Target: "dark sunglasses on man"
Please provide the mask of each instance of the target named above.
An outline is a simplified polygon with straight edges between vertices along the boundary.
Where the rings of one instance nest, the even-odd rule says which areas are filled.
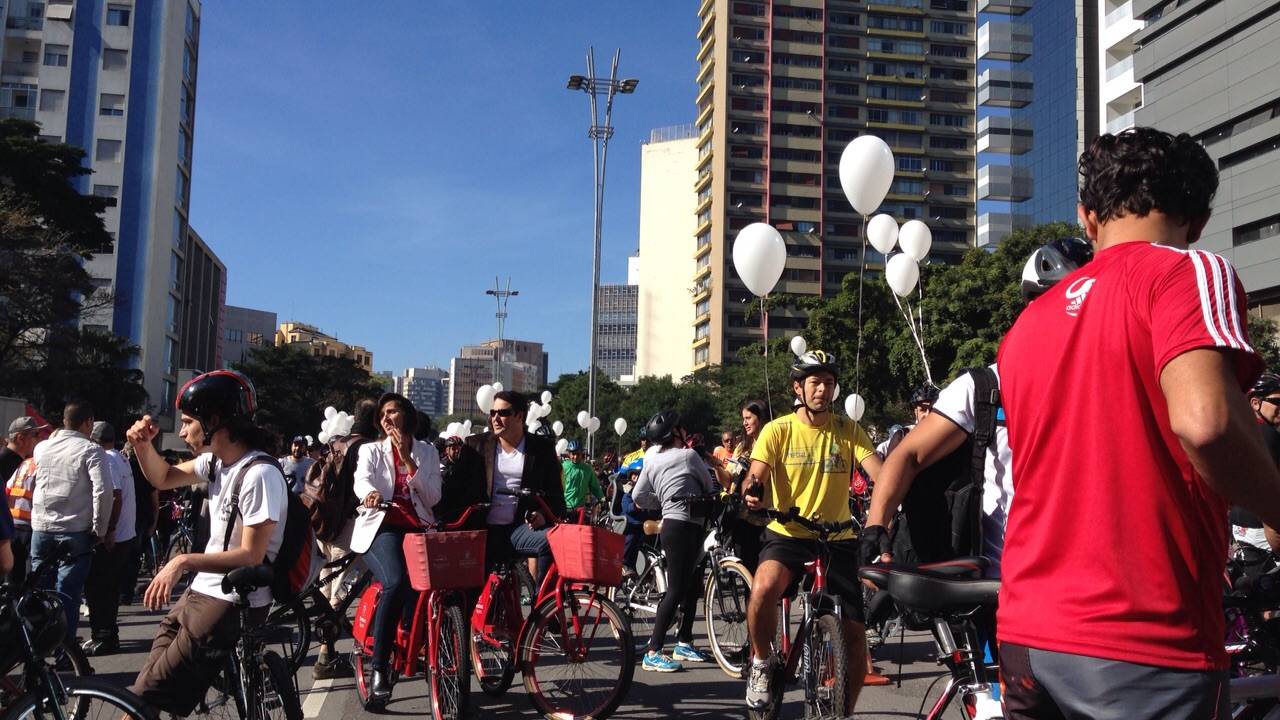
[[[489,415],[491,418],[496,416],[504,418],[510,418],[515,414],[515,410],[512,408],[502,408],[500,409],[494,409],[490,410]]]

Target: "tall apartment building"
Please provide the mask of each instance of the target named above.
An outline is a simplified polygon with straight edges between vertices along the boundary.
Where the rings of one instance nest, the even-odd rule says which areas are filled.
[[[843,196],[838,177],[839,158],[847,143],[862,133],[882,137],[895,152],[898,171],[881,212],[928,223],[933,233],[933,261],[954,261],[974,242],[974,138],[975,0],[897,0],[869,5],[853,0],[703,0],[700,10],[697,111],[698,152],[692,364],[697,367],[731,361],[740,349],[762,338],[757,319],[748,321],[743,311],[752,298],[732,268],[731,239],[747,224],[763,220],[780,230],[787,245],[788,261],[776,292],[823,296],[839,292],[844,277],[864,263],[878,266],[884,259],[871,249],[863,259],[862,221]],[[771,312],[769,327],[778,336],[789,334],[806,323],[801,311],[786,310]]]
[[[1134,80],[1142,85],[1142,105],[1136,111],[1136,124],[1174,132],[1187,132],[1200,141],[1217,164],[1220,183],[1210,220],[1197,247],[1223,254],[1233,262],[1249,295],[1250,307],[1265,316],[1280,316],[1280,55],[1274,49],[1280,33],[1280,0],[1240,0],[1235,2],[1131,0],[1131,14],[1145,25],[1134,37],[1137,49],[1133,57]]]
[[[277,315],[273,312],[226,305],[223,318],[224,333],[222,356],[224,367],[229,367],[233,364],[243,363],[252,349],[274,344],[274,336],[277,326]]]
[[[1076,164],[1080,153],[1099,132],[1099,0],[1066,0],[1033,3],[1029,0],[979,0],[978,57],[978,245],[997,243],[1015,229],[1055,221],[1075,222],[1078,193]]]
[[[169,318],[173,322],[180,321],[177,366],[204,372],[222,367],[223,329],[227,276],[226,266],[193,229],[189,227],[184,251],[183,276],[180,292],[182,297],[182,318]]]
[[[1093,0],[1097,5],[1096,16],[1100,21],[1096,67],[1099,74],[1098,83],[1101,95],[1099,105],[1099,125],[1101,131],[1114,134],[1135,125],[1137,108],[1143,104],[1143,89],[1134,72],[1134,55],[1137,50],[1137,34],[1144,28],[1144,21],[1134,14],[1133,0]]]
[[[341,357],[353,360],[358,365],[372,373],[373,359],[372,352],[361,346],[344,342],[331,335],[325,333],[315,326],[298,322],[282,322],[274,334],[274,344],[278,346],[284,345],[301,347],[316,356]]]
[[[634,382],[635,375],[637,340],[637,306],[639,287],[633,284],[602,284],[598,290],[598,309],[596,355],[595,365],[616,382],[629,383]]]
[[[182,299],[173,279],[182,277],[187,231],[200,15],[200,0],[128,0],[97,2],[62,0],[12,0],[0,3],[4,27],[0,40],[0,114],[37,121],[46,140],[79,146],[87,152],[85,162],[94,172],[77,180],[77,190],[115,199],[104,215],[106,228],[116,239],[113,252],[97,255],[86,266],[101,287],[115,294],[112,311],[81,318],[83,324],[112,330],[140,348],[139,364],[152,407],[171,419],[177,376],[180,336],[171,318],[180,316]]]
[[[538,391],[547,385],[548,354],[542,350],[542,343],[505,339],[501,343],[501,368],[499,377],[495,377],[497,370],[496,354],[499,350],[498,340],[492,340],[476,345],[463,346],[458,356],[451,359],[447,386],[449,415],[478,414],[475,399],[476,391],[483,385],[500,381],[505,388],[528,394]]]
[[[695,233],[697,196],[693,189],[698,177],[696,168],[698,157],[696,126],[691,123],[652,130],[648,141],[641,146],[641,181],[639,217],[639,251],[636,283],[638,287],[635,377],[670,376],[678,381],[694,369],[689,348],[693,338],[694,306],[689,301],[693,288],[692,279],[697,269],[691,247]],[[708,298],[701,301],[709,308]]]
[[[437,367],[427,367],[425,368],[407,368],[402,375],[393,377],[394,391],[403,395],[410,400],[416,408],[434,418],[444,415],[447,409],[447,397],[443,382],[448,376],[448,371]]]

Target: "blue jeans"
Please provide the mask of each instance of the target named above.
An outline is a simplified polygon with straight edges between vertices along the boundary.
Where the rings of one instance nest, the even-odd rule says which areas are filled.
[[[34,531],[32,535],[31,556],[32,573],[48,558],[57,553],[59,547],[65,545],[67,552],[57,564],[56,576],[51,583],[48,575],[43,576],[42,588],[55,590],[61,595],[67,619],[68,639],[75,640],[83,591],[92,561],[91,549],[96,538],[91,531],[62,533],[54,532]]]
[[[539,588],[552,560],[552,555],[547,535],[549,526],[539,530],[534,529],[524,522],[519,522],[509,525],[488,525],[486,557],[494,561],[509,558],[512,553],[521,557],[537,557],[537,576],[534,581]]]
[[[374,646],[371,667],[376,670],[386,672],[395,642],[395,633],[405,607],[413,596],[408,579],[403,550],[404,531],[388,528],[385,523],[379,529],[363,559],[372,572],[374,578],[382,587],[373,621]]]

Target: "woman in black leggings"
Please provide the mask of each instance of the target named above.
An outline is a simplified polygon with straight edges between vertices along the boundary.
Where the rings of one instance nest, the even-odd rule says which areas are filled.
[[[646,426],[650,443],[639,478],[631,493],[637,507],[662,511],[662,527],[660,538],[667,564],[667,588],[657,610],[653,632],[642,662],[642,670],[672,673],[683,668],[681,661],[706,662],[709,657],[692,646],[692,632],[700,590],[702,543],[706,533],[705,519],[699,509],[700,503],[689,503],[687,498],[711,495],[717,490],[712,473],[699,453],[685,447],[686,435],[674,410],[664,410],[653,417]],[[666,635],[678,608],[684,612],[677,634],[677,643],[671,657],[662,653]]]

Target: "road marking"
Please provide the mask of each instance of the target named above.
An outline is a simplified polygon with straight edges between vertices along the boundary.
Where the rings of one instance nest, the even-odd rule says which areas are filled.
[[[319,716],[325,701],[329,694],[329,689],[334,683],[333,679],[314,680],[311,690],[307,692],[305,701],[302,706],[303,713],[305,718],[315,718]]]

